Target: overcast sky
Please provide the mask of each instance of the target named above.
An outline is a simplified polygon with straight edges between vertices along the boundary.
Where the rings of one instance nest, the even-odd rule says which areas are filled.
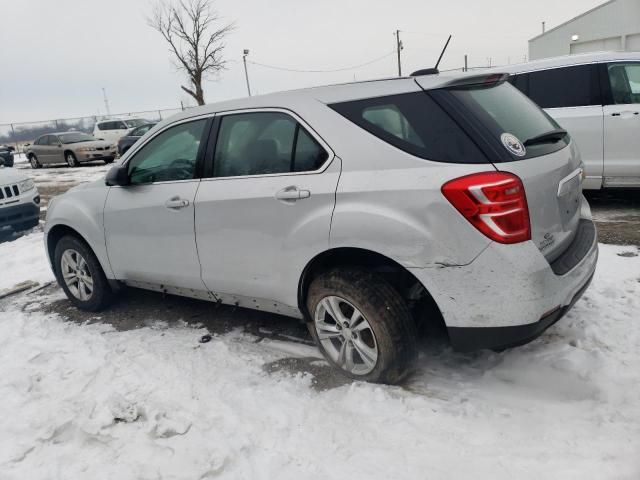
[[[230,63],[219,79],[208,81],[205,86],[205,97],[208,103],[247,95],[241,56],[243,48],[250,49],[249,60],[294,69],[333,69],[360,64],[395,51],[394,29],[400,29],[405,48],[402,55],[404,73],[433,65],[449,32],[454,36],[440,68],[461,67],[466,52],[472,66],[486,65],[490,56],[494,65],[520,62],[528,52],[527,40],[541,32],[541,21],[545,20],[549,29],[603,2],[599,0],[315,0],[216,0],[215,5],[221,16],[237,23],[237,29],[228,37],[226,55]],[[159,34],[146,25],[146,18],[153,3],[149,0],[0,0],[0,15],[3,21],[0,30],[0,123],[61,118],[105,113],[101,87],[106,89],[112,113],[161,108],[174,108],[187,98],[178,87],[185,77],[172,66],[167,48]],[[259,93],[329,83],[393,76],[397,73],[396,57],[391,55],[366,67],[335,73],[290,73],[248,64],[253,93]]]

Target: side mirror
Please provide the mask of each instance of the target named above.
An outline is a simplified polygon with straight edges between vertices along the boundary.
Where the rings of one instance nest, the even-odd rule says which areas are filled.
[[[126,165],[114,165],[109,171],[106,176],[105,180],[106,186],[126,186],[130,184],[130,181],[128,173],[128,169]]]

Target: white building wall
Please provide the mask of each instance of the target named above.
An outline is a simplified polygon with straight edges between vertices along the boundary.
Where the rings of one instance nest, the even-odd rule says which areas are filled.
[[[613,0],[581,15],[529,41],[529,56],[531,60],[569,54],[608,50],[640,51],[640,0]],[[573,34],[579,36],[578,41],[572,41]]]

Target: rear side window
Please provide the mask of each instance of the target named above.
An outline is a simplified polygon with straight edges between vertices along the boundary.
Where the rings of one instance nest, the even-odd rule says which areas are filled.
[[[598,74],[596,65],[583,65],[539,71],[517,75],[515,79],[511,81],[517,88],[527,95],[542,108],[557,108],[586,106],[602,104]]]
[[[275,112],[256,112],[254,113],[231,114],[222,118],[214,158],[214,177],[224,177],[289,173],[318,170],[328,158],[328,154],[295,119],[285,113]]]
[[[449,115],[424,92],[402,94],[333,104],[331,108],[362,128],[384,141],[406,152],[428,160],[452,163],[487,163],[486,158],[475,144]]]
[[[614,104],[636,104],[640,103],[640,64],[635,63],[633,64],[609,64],[607,68],[611,89]]]

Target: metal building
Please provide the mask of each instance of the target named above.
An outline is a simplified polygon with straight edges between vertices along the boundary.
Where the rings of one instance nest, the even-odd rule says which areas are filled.
[[[531,60],[569,54],[611,50],[640,51],[640,0],[611,0],[588,11],[540,35],[529,40],[529,56]]]

